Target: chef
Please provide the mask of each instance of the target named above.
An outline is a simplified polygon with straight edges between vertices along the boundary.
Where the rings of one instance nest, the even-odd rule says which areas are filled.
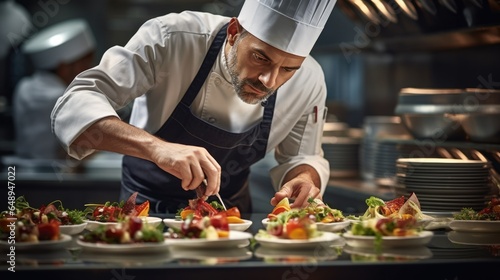
[[[35,70],[33,74],[20,80],[16,87],[13,98],[13,117],[15,128],[16,143],[15,150],[18,157],[32,159],[63,159],[67,155],[57,139],[51,131],[50,122],[50,114],[58,98],[62,96],[67,87],[77,74],[93,66],[93,61],[95,50],[95,41],[91,30],[87,23],[79,18],[52,25],[35,34],[22,45],[22,50],[31,61]]]
[[[205,195],[209,197],[219,192],[227,207],[237,206],[242,213],[251,213],[252,207],[248,182],[250,166],[264,157],[266,153],[273,151],[278,164],[269,171],[276,191],[270,202],[273,206],[287,196],[292,202],[292,208],[307,205],[309,198],[321,199],[329,178],[329,166],[321,148],[321,139],[326,107],[326,91],[325,78],[320,66],[309,54],[337,1],[312,0],[296,1],[249,0],[244,2],[238,17],[231,18],[201,12],[187,11],[169,14],[152,19],[143,24],[124,47],[116,46],[105,52],[99,65],[78,75],[58,101],[52,112],[52,129],[71,156],[81,159],[100,149],[124,154],[120,200],[126,199],[134,192],[138,192],[138,203],[149,199],[152,213],[174,213],[196,195],[194,191],[206,181]],[[133,101],[134,103],[130,124],[120,120],[115,111]]]

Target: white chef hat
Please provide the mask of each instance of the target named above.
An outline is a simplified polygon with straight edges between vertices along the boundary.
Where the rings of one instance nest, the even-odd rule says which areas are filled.
[[[30,58],[36,68],[45,69],[52,69],[61,63],[69,63],[77,60],[95,49],[95,40],[92,32],[86,21],[81,19],[75,19],[62,22],[49,27],[37,33],[27,40],[23,46],[23,50]]]
[[[325,25],[328,18],[333,10],[336,0],[246,0],[243,5],[238,18],[241,25],[250,33],[259,39],[270,45],[288,53],[304,57],[309,54]]]

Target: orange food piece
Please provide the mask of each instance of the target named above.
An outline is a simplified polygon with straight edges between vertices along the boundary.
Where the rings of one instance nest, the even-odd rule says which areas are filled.
[[[185,209],[181,211],[180,215],[182,220],[184,220],[190,215],[194,213],[194,210],[190,209]]]
[[[308,235],[305,229],[300,227],[292,229],[290,232],[287,233],[289,239],[308,239]]]
[[[242,219],[238,217],[234,216],[227,216],[227,220],[229,224],[236,224],[243,223],[246,222]]]
[[[148,200],[147,200],[141,204],[136,206],[137,216],[148,216],[149,214],[150,204]]]
[[[280,213],[285,212],[291,210],[291,208],[284,206],[281,206],[274,208],[272,212],[272,214],[277,215]]]
[[[217,235],[218,233],[219,238],[228,238],[229,236],[229,231],[223,230],[217,230]]]

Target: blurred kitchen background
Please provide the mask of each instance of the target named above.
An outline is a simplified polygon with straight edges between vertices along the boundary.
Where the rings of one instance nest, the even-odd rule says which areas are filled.
[[[492,194],[498,189],[496,179],[500,157],[500,0],[441,0],[437,1],[407,0],[380,1],[372,0],[339,0],[312,54],[323,67],[326,77],[329,111],[324,143],[325,155],[330,161],[332,171],[331,182],[324,199],[332,206],[348,212],[358,212],[365,208],[364,200],[370,193],[386,198],[401,194],[397,176],[396,159],[403,157],[437,157],[481,159],[487,161],[492,173],[491,186]],[[120,155],[102,153],[82,166],[70,159],[41,167],[36,165],[36,161],[20,162],[13,159],[13,131],[9,87],[3,84],[0,99],[0,154],[3,158],[2,179],[7,177],[7,166],[17,163],[15,195],[23,195],[35,205],[57,199],[66,200],[66,207],[79,207],[84,203],[116,200],[120,182]],[[31,16],[34,27],[40,29],[68,19],[83,18],[89,22],[97,39],[97,59],[112,45],[124,45],[145,20],[168,13],[189,10],[207,11],[228,16],[237,16],[243,0],[104,0],[71,1],[45,0],[38,1],[20,0],[15,2],[25,7]],[[264,213],[270,210],[269,201],[273,191],[266,173],[274,163],[270,156],[254,167],[252,192],[256,212]],[[24,75],[15,65],[20,65],[17,48],[10,51],[9,58],[2,58],[2,81],[17,79],[16,75]],[[477,111],[457,111],[470,96],[475,97]],[[469,120],[468,129],[464,129],[463,120]]]

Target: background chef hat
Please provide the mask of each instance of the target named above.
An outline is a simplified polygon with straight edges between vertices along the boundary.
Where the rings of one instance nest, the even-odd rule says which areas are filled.
[[[334,7],[336,0],[246,0],[239,14],[238,19],[241,25],[249,32],[256,37],[270,45],[288,53],[304,57],[309,54],[324,27],[326,22]]]
[[[23,46],[23,50],[30,58],[36,68],[45,69],[52,69],[61,63],[69,63],[73,62],[87,54],[91,51],[95,49],[95,40],[92,32],[87,22],[81,19],[74,19],[53,25],[37,33],[27,40]]]

